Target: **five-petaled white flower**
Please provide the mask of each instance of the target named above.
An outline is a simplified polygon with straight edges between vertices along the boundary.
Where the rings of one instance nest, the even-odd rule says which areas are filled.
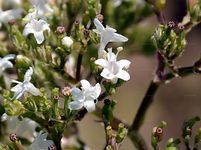
[[[41,92],[30,82],[32,74],[33,74],[33,70],[31,66],[26,72],[24,77],[24,81],[22,82],[14,80],[11,82],[17,83],[17,85],[12,88],[11,91],[14,92],[14,96],[13,99],[18,99],[26,92],[28,92],[35,96],[41,95]]]
[[[30,144],[30,149],[33,150],[44,150],[48,149],[48,147],[54,144],[52,140],[47,140],[47,137],[48,133],[40,133],[35,139],[31,145]]]
[[[71,93],[74,99],[74,101],[69,103],[69,109],[72,110],[77,110],[82,108],[82,107],[86,108],[88,112],[91,112],[95,110],[95,107],[96,101],[99,96],[101,92],[101,87],[99,83],[98,83],[94,86],[90,85],[90,83],[86,80],[81,80],[81,91],[79,88],[75,88],[75,87],[71,89]]]
[[[15,57],[15,55],[14,54],[10,54],[2,58],[0,56],[0,76],[1,76],[4,70],[8,68],[13,68],[13,65],[11,61],[8,61],[14,59]]]
[[[95,27],[96,25],[97,33],[100,34],[100,41],[101,39],[100,43],[99,52],[99,57],[101,57],[102,53],[106,46],[109,42],[124,42],[128,41],[128,38],[117,33],[116,34],[116,30],[115,29],[108,26],[106,26],[106,29],[96,17],[94,20]]]
[[[41,44],[44,40],[44,36],[43,32],[46,31],[48,31],[49,34],[50,31],[49,24],[45,21],[41,19],[39,20],[33,19],[28,23],[26,24],[24,29],[23,34],[25,37],[30,34],[33,34],[38,44]]]
[[[116,55],[112,52],[112,48],[108,48],[108,50],[107,57],[104,59],[97,59],[94,63],[103,67],[103,71],[101,72],[101,76],[105,78],[106,79],[111,80],[112,83],[116,83],[118,79],[118,78],[124,80],[124,81],[128,81],[130,79],[130,75],[128,73],[125,69],[129,69],[128,68],[131,62],[127,60],[124,59],[117,61],[117,57],[120,51],[124,50],[123,49],[122,47],[119,47],[117,48],[118,52],[117,51]]]

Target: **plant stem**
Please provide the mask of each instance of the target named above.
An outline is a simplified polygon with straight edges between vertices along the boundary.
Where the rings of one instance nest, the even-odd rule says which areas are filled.
[[[133,131],[129,131],[128,134],[128,135],[132,142],[138,150],[148,150],[148,149],[144,140],[141,135],[137,132],[136,133],[133,129]]]
[[[76,80],[79,81],[80,79],[80,74],[81,70],[82,60],[83,54],[81,50],[80,53],[79,52],[77,61],[76,74]]]
[[[138,110],[135,118],[129,130],[132,131],[138,131],[143,122],[144,116],[145,116],[147,111],[151,105],[153,101],[154,96],[159,88],[161,84],[165,83],[164,82],[156,83],[152,81],[151,82],[147,91],[140,106]],[[194,68],[194,64],[193,66],[179,68],[178,71],[178,75],[181,77],[185,77],[191,75],[195,73],[199,73],[201,72],[197,72],[195,66]],[[164,75],[165,81],[173,79],[175,77],[173,73],[171,72],[168,73]]]

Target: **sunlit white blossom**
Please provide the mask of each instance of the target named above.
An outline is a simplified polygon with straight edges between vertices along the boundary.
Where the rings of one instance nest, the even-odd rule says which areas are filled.
[[[62,40],[61,42],[63,43],[61,44],[67,47],[71,47],[73,43],[73,41],[71,37],[65,36]]]
[[[77,110],[83,108],[83,107],[87,109],[88,112],[91,112],[95,110],[95,107],[96,101],[99,96],[101,92],[101,87],[99,83],[98,83],[94,86],[93,86],[86,80],[81,80],[81,91],[80,89],[75,87],[71,89],[71,93],[74,99],[74,101],[69,103],[69,109],[72,110]]]
[[[96,25],[97,33],[100,34],[100,40],[99,55],[100,56],[102,52],[105,48],[108,43],[111,42],[124,42],[128,41],[128,38],[117,33],[116,34],[116,29],[112,28],[108,26],[106,26],[106,29],[96,17],[94,20],[95,27]]]
[[[14,92],[14,96],[13,99],[18,99],[26,92],[28,92],[35,96],[41,95],[41,92],[30,82],[32,74],[33,74],[33,70],[31,66],[26,72],[24,77],[24,81],[22,82],[14,80],[11,82],[17,83],[17,85],[12,88],[11,91]]]
[[[30,149],[33,150],[47,150],[49,146],[53,145],[54,144],[52,140],[47,140],[47,135],[49,134],[45,133],[40,133],[35,139],[30,146]]]
[[[117,61],[117,57],[120,51],[124,49],[120,47],[117,49],[118,51],[115,55],[112,51],[112,48],[109,48],[108,50],[107,57],[104,59],[102,59],[102,58],[95,61],[95,64],[99,65],[103,67],[103,71],[101,72],[101,76],[105,78],[106,79],[111,80],[112,83],[116,83],[118,79],[118,78],[124,80],[124,81],[128,81],[130,79],[130,75],[128,73],[125,69],[129,69],[128,68],[131,62],[127,60],[124,59]]]
[[[0,27],[2,26],[2,22],[4,24],[6,24],[11,20],[17,19],[21,18],[23,11],[22,9],[9,9],[11,10],[6,10],[4,11],[0,10]]]
[[[49,24],[45,21],[41,19],[39,20],[33,19],[28,23],[26,24],[24,29],[23,34],[25,37],[29,35],[29,34],[33,34],[38,44],[41,44],[44,40],[44,33],[42,32],[47,31],[48,31],[49,34],[50,31]]]
[[[10,54],[2,58],[0,56],[0,76],[1,76],[4,70],[8,68],[13,68],[13,65],[11,61],[9,61],[15,58],[15,55],[14,54]]]

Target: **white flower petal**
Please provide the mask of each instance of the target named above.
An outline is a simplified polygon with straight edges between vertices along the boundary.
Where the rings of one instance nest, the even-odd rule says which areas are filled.
[[[73,95],[74,99],[74,100],[79,101],[84,101],[84,96],[81,90],[77,88],[76,89],[75,87],[71,89],[71,94]]]
[[[106,68],[105,67],[101,73],[101,76],[105,78],[110,80],[114,78],[116,78],[114,74],[113,74]]]
[[[127,81],[131,78],[130,77],[129,73],[123,70],[121,70],[121,72],[120,70],[116,76],[121,79],[125,81]]]
[[[85,101],[84,104],[85,109],[86,108],[88,112],[93,112],[94,111],[96,107],[94,101]]]
[[[103,67],[106,67],[108,63],[105,59],[99,59],[95,61],[95,64],[99,65]]]
[[[101,87],[99,83],[97,83],[94,88],[95,88],[94,93],[95,91],[95,98],[96,100],[99,96],[101,92]]]
[[[7,68],[13,68],[13,64],[9,61],[3,61],[1,62],[0,63],[0,67],[2,70],[3,71]]]
[[[80,82],[83,90],[86,90],[91,88],[91,87],[90,83],[86,80],[81,80]]]
[[[6,55],[3,59],[4,60],[10,60],[14,59],[16,55],[14,54],[10,54]]]
[[[68,108],[71,110],[78,110],[82,108],[83,106],[83,102],[75,101],[71,102],[70,101]]]
[[[47,133],[42,133],[44,134],[39,134],[35,139],[31,145],[30,148],[32,150],[44,150],[48,148],[50,146],[54,144],[53,141],[45,139],[47,138]]]
[[[39,89],[36,88],[32,83],[28,82],[26,86],[27,90],[27,92],[28,92],[35,96],[38,96],[42,94]]]
[[[129,67],[131,63],[129,60],[123,59],[121,60],[120,60],[116,62],[121,69],[123,68],[127,68],[125,69],[129,68]]]
[[[22,83],[21,82],[19,83],[15,86],[12,88],[11,89],[12,92],[16,92],[17,93],[21,91],[22,91],[23,87],[22,89]]]
[[[26,90],[24,89],[20,90],[22,91],[15,92],[13,98],[11,99],[18,99],[23,96],[23,95]]]
[[[41,44],[44,40],[44,38],[43,31],[39,31],[41,32],[36,32],[35,31],[34,36],[38,44]]]
[[[100,21],[96,18],[94,19],[94,23],[98,31],[101,32],[105,30],[104,26],[102,25]]]
[[[111,42],[127,42],[128,40],[128,38],[124,36],[117,33],[114,33],[113,37],[111,38]]]
[[[31,79],[31,77],[33,73],[33,69],[34,68],[30,67],[29,68],[26,72],[24,76],[24,81],[30,81]]]

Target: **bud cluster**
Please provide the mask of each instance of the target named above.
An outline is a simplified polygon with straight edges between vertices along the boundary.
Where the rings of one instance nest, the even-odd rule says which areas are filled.
[[[106,129],[106,134],[108,138],[108,144],[106,148],[106,149],[110,150],[111,149],[117,148],[119,145],[120,144],[121,144],[127,135],[128,130],[125,127],[123,123],[120,123],[118,126],[117,132],[114,132],[111,126],[107,126]]]
[[[163,130],[166,125],[167,125],[165,121],[161,121],[161,124],[160,122],[159,126],[153,128],[151,139],[152,147],[155,149],[159,148],[158,147],[158,143],[162,140],[163,136],[163,132],[165,132]]]
[[[162,56],[168,61],[172,61],[181,55],[184,51],[184,49],[187,43],[186,42],[186,34],[185,30],[182,29],[185,28],[181,25],[176,26],[176,24],[175,23],[171,21],[166,25],[159,25],[158,29],[157,27],[156,29],[152,38],[153,38],[155,44]]]

